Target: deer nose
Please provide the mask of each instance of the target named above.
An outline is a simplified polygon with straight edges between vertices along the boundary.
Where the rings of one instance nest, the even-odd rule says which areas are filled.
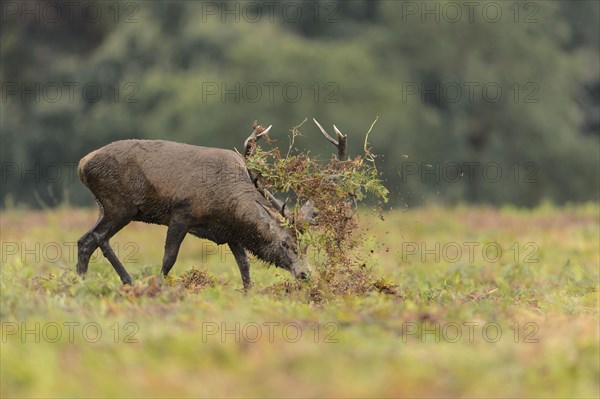
[[[308,280],[308,274],[306,272],[302,271],[303,272],[300,272],[297,278],[304,281]]]

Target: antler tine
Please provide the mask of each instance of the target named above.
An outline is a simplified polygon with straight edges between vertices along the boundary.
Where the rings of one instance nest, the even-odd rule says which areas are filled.
[[[265,197],[273,207],[275,207],[278,211],[283,213],[283,209],[285,205],[280,202],[274,195],[264,188],[262,191]]]
[[[272,127],[272,125],[265,129],[261,125],[257,125],[255,120],[253,124],[254,130],[250,136],[245,140],[244,145],[244,157],[246,158],[251,155],[254,146],[257,140],[261,137],[267,134]]]
[[[313,117],[313,120],[318,127],[326,138],[329,141],[335,145],[338,150],[338,160],[343,161],[347,160],[346,159],[347,135],[343,135],[335,125],[333,125],[335,133],[338,138],[338,140],[333,139],[317,121]]]
[[[346,138],[347,136],[348,135],[343,135],[335,125],[334,123],[333,127],[336,134],[339,139]]]
[[[343,135],[335,125],[333,125],[334,129],[335,132],[339,140],[338,145],[337,143],[338,153],[338,159],[341,161],[345,161],[347,157],[346,151],[347,145],[347,135]]]
[[[317,121],[314,117],[313,120],[322,133],[326,138],[326,139],[332,143],[336,146],[338,146],[338,141],[332,138],[325,130]]]
[[[258,126],[248,137],[245,141],[244,143],[244,147],[247,151],[250,141],[256,138],[256,136],[255,136],[258,130]],[[245,153],[247,152],[246,150]]]
[[[269,131],[272,127],[272,125],[271,125],[255,136],[258,138],[263,136],[269,133]]]
[[[282,204],[281,207],[280,212],[282,216],[287,217],[285,209],[286,205],[287,205],[290,198],[289,195]]]
[[[288,196],[284,202],[277,199],[272,193],[265,189],[260,190],[263,195],[274,208],[283,216],[288,219],[292,218],[287,209],[285,208],[288,203],[290,198]]]

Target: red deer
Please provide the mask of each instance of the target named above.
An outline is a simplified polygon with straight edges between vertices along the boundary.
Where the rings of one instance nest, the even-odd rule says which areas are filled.
[[[228,244],[237,262],[245,289],[252,286],[246,249],[259,258],[291,272],[295,278],[306,278],[306,261],[293,232],[282,224],[281,215],[285,207],[271,195],[263,195],[251,179],[242,156],[231,150],[204,147],[159,140],[124,140],[111,143],[81,158],[78,168],[80,179],[93,194],[100,208],[100,215],[96,224],[79,239],[77,271],[82,277],[86,274],[91,255],[99,247],[111,264],[124,284],[132,284],[132,279],[109,245],[109,239],[133,220],[168,226],[161,274],[166,276],[174,265],[182,242],[187,233],[221,244]],[[244,156],[248,155],[257,139],[269,131],[257,126],[246,142]]]

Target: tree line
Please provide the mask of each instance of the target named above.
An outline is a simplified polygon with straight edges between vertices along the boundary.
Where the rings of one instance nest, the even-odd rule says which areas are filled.
[[[351,156],[362,154],[364,137],[374,118],[379,117],[369,140],[390,191],[390,201],[396,205],[465,202],[533,206],[543,201],[561,202],[598,200],[600,117],[599,4],[594,1],[556,2],[358,1],[320,1],[86,2],[2,1],[1,32],[2,96],[1,111],[2,205],[51,206],[65,202],[83,206],[93,200],[77,179],[76,164],[84,154],[112,141],[128,138],[166,139],[200,145],[240,149],[255,119],[264,125],[274,124],[270,137],[287,150],[289,129],[312,117],[329,126],[334,122],[349,138],[348,150]],[[328,158],[333,152],[314,125],[306,123],[295,143],[298,149]]]

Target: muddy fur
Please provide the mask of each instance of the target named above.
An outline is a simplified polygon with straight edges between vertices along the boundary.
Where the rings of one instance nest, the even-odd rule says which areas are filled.
[[[91,253],[99,246],[125,283],[131,283],[131,279],[108,245],[108,240],[132,220],[168,226],[162,272],[166,276],[175,261],[181,242],[187,233],[221,244],[229,244],[240,268],[245,288],[251,285],[245,248],[261,259],[288,270],[298,277],[302,275],[301,260],[297,254],[296,241],[291,231],[282,226],[279,214],[258,191],[249,177],[243,158],[235,152],[222,149],[202,147],[160,140],[126,140],[112,143],[89,154],[80,161],[78,171],[81,180],[95,196],[100,208],[100,218],[96,225],[79,240],[78,273],[85,274]]]

